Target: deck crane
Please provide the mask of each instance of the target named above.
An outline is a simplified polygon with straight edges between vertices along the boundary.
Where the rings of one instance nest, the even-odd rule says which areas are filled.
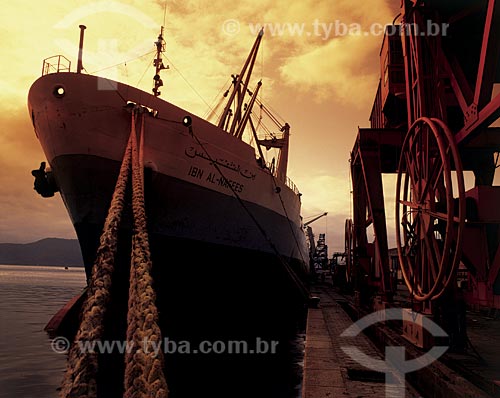
[[[314,260],[313,260],[316,249],[316,246],[314,240],[314,235],[312,231],[312,229],[309,225],[314,222],[328,214],[326,211],[303,224],[304,229],[306,229],[306,233],[308,241],[309,251],[309,256],[310,268],[313,273],[314,273],[315,269],[314,268]]]

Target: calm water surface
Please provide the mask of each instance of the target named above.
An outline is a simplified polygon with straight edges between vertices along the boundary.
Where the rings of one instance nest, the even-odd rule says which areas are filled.
[[[52,316],[69,300],[81,291],[85,285],[85,276],[83,268],[70,267],[67,271],[62,267],[20,266],[0,265],[0,398],[50,398],[57,397],[57,389],[61,382],[66,363],[66,356],[52,351],[49,337],[43,329]]]
[[[85,285],[84,269],[71,267],[66,270],[62,267],[20,266],[0,265],[0,398],[56,398],[66,365],[66,355],[55,353],[51,348],[51,341],[43,328],[54,314],[73,297],[81,292]],[[279,395],[293,398],[300,397],[303,345],[304,335],[299,332],[291,344],[289,356],[284,367],[292,369],[291,374],[285,378],[290,380],[287,388],[290,392]]]

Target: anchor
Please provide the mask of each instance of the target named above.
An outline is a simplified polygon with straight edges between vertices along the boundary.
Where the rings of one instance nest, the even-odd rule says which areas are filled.
[[[39,169],[32,170],[31,173],[35,178],[34,185],[34,189],[43,197],[53,197],[55,193],[59,191],[58,187],[52,172],[50,171],[46,171],[46,162],[41,162]]]

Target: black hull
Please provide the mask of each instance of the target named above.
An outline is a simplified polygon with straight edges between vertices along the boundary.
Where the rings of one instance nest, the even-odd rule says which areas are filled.
[[[231,257],[227,260],[232,263],[247,255],[247,251],[273,258],[279,253],[285,260],[293,264],[300,276],[305,276],[307,272],[306,259],[301,251],[300,240],[303,231],[285,217],[266,208],[250,202],[239,201],[235,198],[147,169],[145,171],[145,193],[148,228],[153,241],[161,242],[156,247],[153,253],[164,257],[173,263],[179,262],[188,268],[194,262],[198,262],[197,254],[204,251],[206,244],[223,258],[221,254],[231,249]],[[95,257],[99,239],[115,185],[120,163],[111,160],[89,155],[66,155],[55,158],[52,162],[52,167],[64,201],[76,230],[88,276]],[[130,209],[126,209],[122,223],[125,230],[131,223]],[[247,270],[262,275],[266,275],[256,265]],[[185,242],[181,248],[177,246],[178,242]]]
[[[246,341],[251,348],[257,339],[279,342],[277,353],[259,354],[198,354],[166,353],[166,374],[173,397],[191,397],[207,392],[205,385],[215,389],[218,396],[237,397],[292,397],[296,365],[290,357],[290,339],[294,338],[304,318],[304,298],[272,248],[286,250],[286,244],[292,241],[290,225],[282,216],[251,203],[244,203],[246,209],[233,198],[207,190],[146,170],[146,205],[155,287],[162,337],[178,343],[187,340],[192,348],[204,341]],[[64,199],[79,239],[88,276],[91,271],[120,163],[92,156],[72,155],[58,157],[51,163]],[[113,280],[112,300],[107,311],[104,341],[125,341],[130,255],[130,208],[123,217]],[[111,355],[100,355],[99,397],[122,397],[123,373],[123,358],[121,354]],[[286,260],[304,282],[308,274],[302,260],[288,256]],[[184,232],[190,225],[183,208],[190,209],[188,216],[199,223],[194,234],[201,238],[210,233],[206,240],[188,238]],[[270,235],[263,236],[248,213],[247,209]],[[270,242],[269,236],[280,236],[284,241]],[[240,236],[230,236],[228,231],[240,231]],[[251,239],[247,248],[243,247],[243,239]],[[231,244],[213,243],[224,239]],[[178,236],[166,235],[168,231]]]
[[[162,237],[153,235],[151,239],[153,262],[153,273],[162,338],[180,345],[187,341],[190,348],[197,349],[202,342],[230,344],[235,341],[245,341],[251,351],[257,349],[257,339],[276,346],[276,351],[257,353],[191,353],[165,351],[165,371],[172,398],[188,398],[215,393],[218,397],[261,398],[288,398],[297,397],[301,374],[300,335],[305,328],[305,303],[280,263],[271,255],[237,249]],[[121,231],[118,255],[113,281],[112,300],[109,305],[105,321],[104,341],[125,341],[126,320],[128,296],[128,276],[130,231]],[[118,353],[101,355],[98,379],[98,398],[121,398],[123,393],[124,356]],[[185,256],[174,253],[190,253],[189,260]],[[168,247],[174,252],[164,250]]]
[[[218,247],[179,240],[164,240],[153,236],[151,242],[154,266],[153,270],[162,337],[179,344],[186,341],[195,349],[204,341],[228,344],[233,341],[246,341],[250,349],[255,349],[257,339],[276,345],[277,351],[264,353],[232,353],[228,352],[203,354],[197,353],[165,352],[165,370],[172,398],[179,397],[188,398],[215,391],[219,397],[296,397],[293,390],[300,381],[300,352],[296,352],[298,335],[304,329],[305,303],[282,267],[272,255],[264,256],[260,253]],[[104,341],[125,341],[125,337],[128,294],[129,232],[122,231],[120,238],[119,256],[113,282],[112,301],[107,312]],[[112,398],[123,397],[119,387],[123,385],[124,360],[121,354],[109,355],[100,355],[99,380],[99,397]],[[181,256],[172,255],[167,252],[155,250],[157,246],[186,250],[192,254],[189,262]]]

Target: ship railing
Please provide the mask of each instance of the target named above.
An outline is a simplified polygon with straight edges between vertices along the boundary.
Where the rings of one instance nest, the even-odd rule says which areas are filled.
[[[43,60],[42,76],[48,75],[46,74],[65,72],[70,72],[71,65],[71,61],[62,55],[56,55],[47,58]]]
[[[300,193],[297,187],[289,177],[286,177],[286,184],[297,196]]]
[[[289,177],[287,176],[285,180],[285,184],[297,195],[301,194],[300,193],[299,189],[297,187]],[[269,171],[274,177],[278,177],[275,165],[274,164],[270,162],[266,162],[266,167]]]

